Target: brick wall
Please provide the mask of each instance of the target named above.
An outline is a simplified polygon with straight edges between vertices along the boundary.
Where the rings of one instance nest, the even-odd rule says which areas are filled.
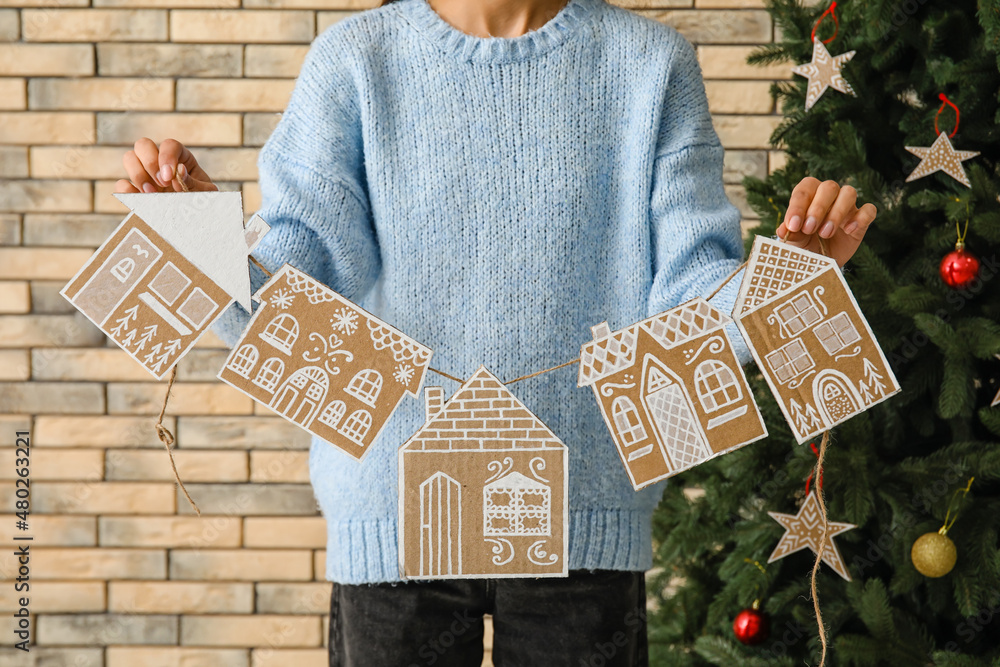
[[[197,518],[174,486],[165,453],[151,428],[165,390],[69,306],[57,292],[122,218],[124,209],[110,194],[122,172],[121,155],[139,136],[174,137],[189,145],[223,189],[242,189],[248,214],[259,206],[255,157],[284,107],[310,41],[327,26],[373,3],[368,0],[106,0],[0,0],[0,537],[6,545],[14,532],[13,440],[16,429],[32,432],[31,603],[36,645],[28,655],[1,647],[0,666],[92,667],[324,665],[329,584],[324,581],[324,525],[308,485],[307,436],[215,379],[225,353],[220,341],[210,335],[181,363],[167,425],[179,436],[176,458],[180,473],[205,516]],[[754,45],[772,40],[773,28],[760,0],[628,0],[625,5],[678,28],[698,47],[716,127],[727,149],[726,178],[730,198],[751,218],[738,182],[746,174],[764,175],[781,157],[767,150],[767,138],[778,121],[767,93],[770,78],[787,78],[788,68],[755,69],[743,63]],[[12,645],[14,559],[7,548],[0,562],[0,646]]]

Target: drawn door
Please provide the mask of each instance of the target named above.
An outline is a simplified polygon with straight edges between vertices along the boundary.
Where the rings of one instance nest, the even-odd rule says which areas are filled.
[[[847,377],[838,371],[830,370],[824,370],[814,378],[813,387],[814,397],[822,418],[828,427],[845,419],[858,412],[861,408],[861,401]]]
[[[679,383],[670,378],[666,371],[648,362],[655,361],[652,357],[647,357],[643,400],[650,418],[659,433],[664,452],[673,472],[689,468],[709,458],[712,454],[702,433],[700,426],[683,389]]]
[[[329,387],[329,379],[327,373],[322,369],[311,365],[297,370],[282,383],[271,402],[270,407],[294,422],[304,427],[309,427],[319,408],[323,403]]]
[[[420,575],[425,576],[461,575],[461,485],[443,472],[437,472],[420,485]]]
[[[162,253],[146,236],[137,230],[131,229],[122,240],[112,251],[103,264],[94,272],[86,283],[72,299],[73,304],[90,319],[100,325],[133,289],[149,268],[161,257]]]

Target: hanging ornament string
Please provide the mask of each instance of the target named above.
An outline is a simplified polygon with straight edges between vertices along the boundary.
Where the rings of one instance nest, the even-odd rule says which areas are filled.
[[[175,365],[172,370],[167,384],[167,388],[158,418],[154,427],[160,440],[166,448],[175,479],[179,487],[197,515],[201,515],[200,510],[189,494],[180,478],[172,452],[172,447],[176,441],[174,435],[163,423],[164,418],[171,390],[175,380],[177,372],[177,368]]]
[[[816,470],[812,470],[807,479],[805,487],[805,494],[808,495],[810,491],[810,486]],[[819,452],[815,442],[811,442],[809,446],[818,459]],[[822,490],[823,480],[823,471],[819,470],[818,487]]]
[[[956,219],[956,233],[957,235],[956,248],[964,248],[969,225],[970,214],[968,201],[966,201],[966,219],[964,229],[960,227],[960,223]],[[954,201],[961,201],[957,197]]]
[[[262,271],[269,278],[273,276],[273,273],[266,268],[259,260],[252,255],[248,255],[250,261]]]
[[[744,563],[752,564],[763,574],[766,582],[767,574],[766,569],[759,561],[748,558],[744,558]],[[759,608],[761,601],[761,594],[760,596],[761,586],[758,582],[755,586],[755,598],[752,607],[755,610]]]
[[[811,35],[811,42],[815,42],[817,31],[822,21],[828,16],[832,19],[835,25],[834,34],[829,38],[825,40],[822,40],[824,44],[828,44],[835,39],[839,31],[839,20],[835,12],[838,3],[835,0],[820,16],[814,25]]]
[[[823,531],[810,579],[810,587],[822,649],[820,667],[824,667],[828,651],[826,633],[822,618],[816,582],[818,572],[825,550],[829,533],[829,525],[826,506],[822,489],[822,474],[826,451],[830,438],[830,430],[823,432],[815,466],[813,472],[820,481],[815,491],[821,515]]]
[[[975,476],[969,478],[966,487],[955,491],[949,503],[944,521],[942,527],[938,530],[939,534],[944,535],[951,529],[957,519],[957,511],[956,502],[959,501],[969,493]],[[953,508],[955,511],[955,516],[952,516]]]
[[[960,121],[960,113],[959,109],[944,93],[940,93],[939,98],[943,103],[935,115],[934,124],[936,134],[940,135],[942,133],[939,127],[939,119],[946,106],[950,106],[954,109],[955,115],[955,125],[953,131],[947,136],[952,139],[956,134],[958,130]]]

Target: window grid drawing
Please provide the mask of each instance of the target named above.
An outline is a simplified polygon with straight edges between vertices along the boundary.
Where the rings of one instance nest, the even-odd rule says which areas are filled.
[[[344,390],[354,396],[366,404],[373,407],[380,391],[383,381],[381,374],[377,371],[370,369],[359,371]]]
[[[168,305],[172,305],[186,288],[191,284],[191,280],[175,265],[168,261],[149,283],[149,289]]]
[[[713,412],[738,402],[742,399],[742,389],[735,375],[730,368],[721,361],[712,359],[702,362],[696,369],[694,375],[697,395],[702,406],[706,412]]]
[[[284,372],[284,363],[280,358],[272,357],[265,361],[253,381],[253,382],[268,392],[273,392],[279,380]]]
[[[177,309],[177,314],[179,315],[192,325],[196,330],[201,328],[218,308],[218,304],[200,288],[197,286]]]
[[[539,535],[551,535],[551,490],[546,486],[515,472],[483,488],[484,537],[515,537]]]
[[[135,267],[135,261],[131,258],[123,258],[111,269],[111,273],[118,281],[123,283],[127,281],[131,275]]]
[[[318,421],[334,429],[343,418],[346,412],[346,406],[344,402],[339,400],[334,400],[326,406],[319,416]]]
[[[842,312],[816,327],[814,333],[828,354],[832,355],[851,344],[862,340],[860,335],[846,312]]]
[[[229,368],[243,377],[249,379],[251,371],[258,361],[259,353],[256,347],[251,344],[244,344],[238,350],[229,364]]]
[[[631,400],[623,396],[618,396],[612,406],[613,419],[623,446],[630,447],[647,439],[647,433],[639,417],[638,412]]]
[[[790,335],[794,336],[821,320],[821,315],[808,293],[803,293],[778,307],[776,311]]]
[[[361,445],[363,440],[371,426],[372,422],[372,417],[366,410],[360,409],[353,412],[344,423],[340,430],[341,433],[353,441],[357,444]]]
[[[807,371],[815,366],[815,362],[800,339],[795,339],[777,350],[767,355],[766,359],[768,364],[779,383],[783,384]]]
[[[259,334],[260,338],[282,352],[290,355],[292,346],[295,342],[299,333],[299,325],[296,319],[292,315],[283,313],[276,316],[270,321],[263,332]]]

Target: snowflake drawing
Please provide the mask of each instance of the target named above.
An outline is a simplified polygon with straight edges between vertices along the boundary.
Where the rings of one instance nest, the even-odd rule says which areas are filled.
[[[293,303],[294,296],[284,289],[280,289],[275,292],[273,299],[273,304],[283,310],[288,309]]]
[[[408,386],[414,375],[414,368],[408,364],[398,364],[393,376],[396,381],[405,386]]]
[[[349,336],[357,330],[358,326],[357,322],[358,318],[358,314],[347,307],[343,307],[334,312],[334,318],[330,322],[334,330],[339,331],[345,335]]]

